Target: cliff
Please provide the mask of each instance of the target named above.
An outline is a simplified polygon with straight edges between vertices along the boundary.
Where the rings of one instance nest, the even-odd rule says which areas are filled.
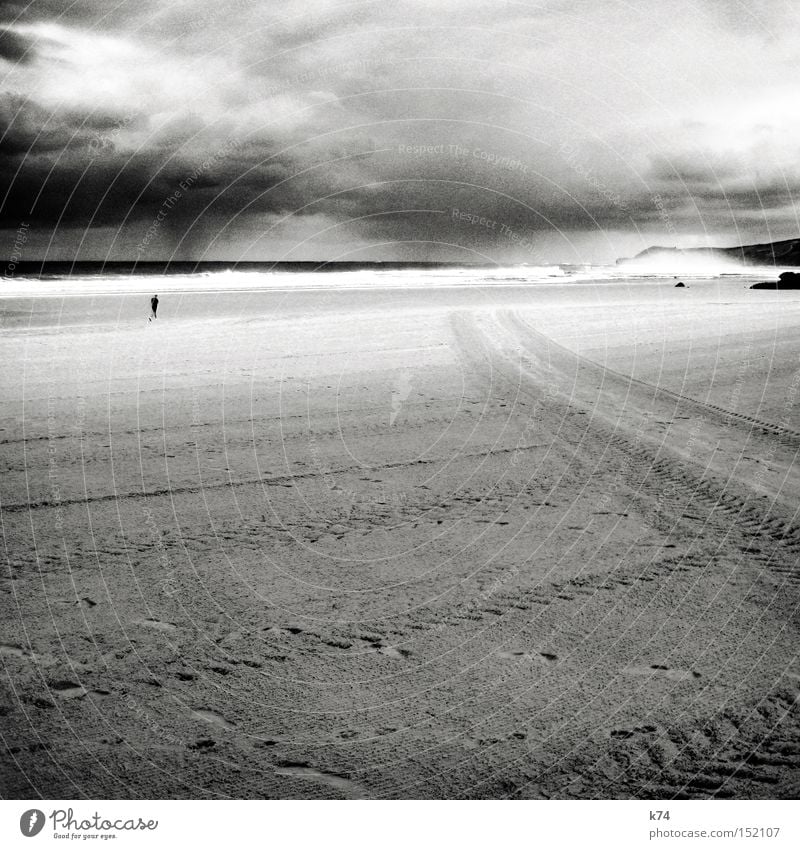
[[[724,248],[695,248],[685,249],[657,246],[650,247],[631,258],[624,258],[617,260],[617,264],[632,263],[663,258],[666,259],[678,257],[682,259],[723,259],[747,265],[800,266],[800,237],[781,241]]]

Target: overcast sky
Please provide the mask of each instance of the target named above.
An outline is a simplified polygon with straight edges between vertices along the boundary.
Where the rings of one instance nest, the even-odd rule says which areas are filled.
[[[800,7],[792,0],[633,0],[627,3],[602,0],[397,0],[374,2],[243,0],[21,0],[0,5],[0,187],[3,246],[10,254],[18,227],[28,224],[24,258],[143,259],[420,259],[494,262],[607,261],[654,244],[734,244],[798,236],[800,228],[793,204],[800,190]]]

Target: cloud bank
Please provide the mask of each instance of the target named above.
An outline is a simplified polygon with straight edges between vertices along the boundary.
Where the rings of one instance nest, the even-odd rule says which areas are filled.
[[[360,2],[123,2],[35,0],[3,4],[0,21],[0,229],[9,248],[21,223],[30,226],[29,258],[139,259],[423,259],[514,263],[607,261],[655,243],[687,246],[761,241],[798,235],[795,201],[800,183],[797,102],[800,13],[788,3],[686,2],[486,2],[482,0]]]

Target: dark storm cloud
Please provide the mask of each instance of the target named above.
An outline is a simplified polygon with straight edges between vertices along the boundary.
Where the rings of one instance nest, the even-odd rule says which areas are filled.
[[[134,151],[117,149],[117,137],[131,125],[111,115],[75,116],[55,116],[28,104],[21,110],[17,101],[8,100],[0,110],[0,119],[4,130],[0,143],[0,154],[5,165],[0,171],[0,192],[5,198],[2,218],[7,225],[23,219],[44,225],[58,220],[61,226],[95,223],[114,224],[149,220],[181,184],[186,184],[179,212],[171,224],[180,229],[179,219],[194,217],[201,208],[216,198],[217,209],[226,214],[253,201],[255,210],[275,211],[287,208],[287,196],[258,199],[282,180],[290,167],[288,155],[283,164],[268,155],[263,147],[234,139],[215,147],[210,143],[192,148],[187,143],[197,139],[198,131],[177,134],[174,127]],[[303,196],[303,186],[296,186],[290,203],[299,204]]]
[[[192,174],[191,185],[172,206],[158,238],[229,232],[281,232],[299,241],[322,230],[345,234],[351,242],[437,240],[518,258],[537,234],[618,231],[725,232],[771,211],[779,228],[800,184],[793,141],[797,122],[786,109],[796,82],[786,74],[796,51],[797,19],[771,8],[759,20],[771,33],[768,49],[747,22],[759,9],[747,3],[741,15],[717,3],[597,3],[491,4],[482,0],[441,0],[421,7],[418,3],[251,2],[115,3],[38,1],[3,6],[7,71],[0,82],[0,174],[5,227],[30,217],[43,229],[123,226],[137,236]]]
[[[718,186],[721,181],[736,178],[741,172],[741,164],[710,155],[702,157],[698,156],[691,157],[677,155],[673,156],[658,156],[653,158],[649,174],[654,181],[678,182],[687,185],[700,186]]]
[[[0,27],[0,58],[12,63],[25,62],[30,62],[33,58],[33,48],[31,40],[20,35],[6,28]]]
[[[53,162],[63,159],[65,154],[71,151],[93,151],[93,143],[99,138],[113,133],[122,119],[120,115],[100,113],[88,115],[69,111],[52,111],[23,96],[5,93],[0,96],[0,153],[7,157],[6,166],[11,167],[15,159],[20,159],[19,165],[26,166],[25,159],[47,153],[54,154]]]
[[[5,23],[26,24],[38,22],[56,22],[66,25],[78,25],[100,30],[115,29],[133,24],[153,13],[159,5],[150,0],[141,0],[137,3],[101,0],[41,0],[12,0],[0,4],[0,21]]]

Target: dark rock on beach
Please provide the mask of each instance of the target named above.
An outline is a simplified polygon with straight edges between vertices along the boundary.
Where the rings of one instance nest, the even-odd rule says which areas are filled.
[[[777,281],[765,281],[754,284],[749,288],[754,289],[787,290],[800,290],[800,273],[792,272],[785,272],[780,274]]]

